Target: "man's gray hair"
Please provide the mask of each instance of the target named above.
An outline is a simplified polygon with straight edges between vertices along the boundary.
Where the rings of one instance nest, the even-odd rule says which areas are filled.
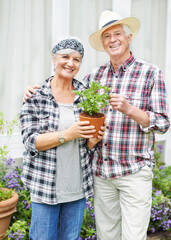
[[[121,24],[121,26],[122,26],[124,31],[127,37],[128,36],[131,34],[131,31],[128,25],[124,24]]]

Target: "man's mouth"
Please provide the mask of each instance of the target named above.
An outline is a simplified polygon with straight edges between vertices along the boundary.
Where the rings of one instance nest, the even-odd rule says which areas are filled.
[[[109,46],[110,49],[114,49],[119,48],[120,44],[113,44]]]

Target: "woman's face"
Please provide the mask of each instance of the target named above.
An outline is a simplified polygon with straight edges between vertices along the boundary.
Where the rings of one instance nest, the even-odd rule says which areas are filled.
[[[54,55],[52,56],[55,70],[55,75],[60,78],[69,79],[73,79],[78,72],[80,68],[82,58],[80,53],[76,51],[73,52],[68,54],[60,54]]]

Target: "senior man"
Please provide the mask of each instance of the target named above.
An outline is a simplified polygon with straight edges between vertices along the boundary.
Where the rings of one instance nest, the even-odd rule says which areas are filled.
[[[111,87],[110,102],[108,109],[102,109],[102,113],[106,113],[106,130],[105,135],[97,150],[94,153],[93,161],[94,183],[94,198],[97,235],[99,240],[146,240],[146,235],[149,222],[152,198],[152,181],[154,164],[154,149],[155,133],[165,133],[169,127],[168,108],[166,96],[166,90],[162,72],[158,67],[141,60],[137,60],[130,50],[130,43],[137,33],[139,28],[139,23],[138,19],[133,17],[123,18],[117,14],[107,10],[102,13],[99,24],[99,30],[93,33],[89,39],[91,45],[97,50],[106,52],[110,56],[110,61],[94,70],[84,78],[84,82],[89,84],[93,81],[97,81],[101,84]]]

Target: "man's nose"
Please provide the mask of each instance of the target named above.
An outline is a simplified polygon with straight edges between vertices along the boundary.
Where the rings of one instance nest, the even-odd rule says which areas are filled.
[[[116,40],[116,36],[115,35],[111,35],[110,40],[111,41],[115,41]]]

